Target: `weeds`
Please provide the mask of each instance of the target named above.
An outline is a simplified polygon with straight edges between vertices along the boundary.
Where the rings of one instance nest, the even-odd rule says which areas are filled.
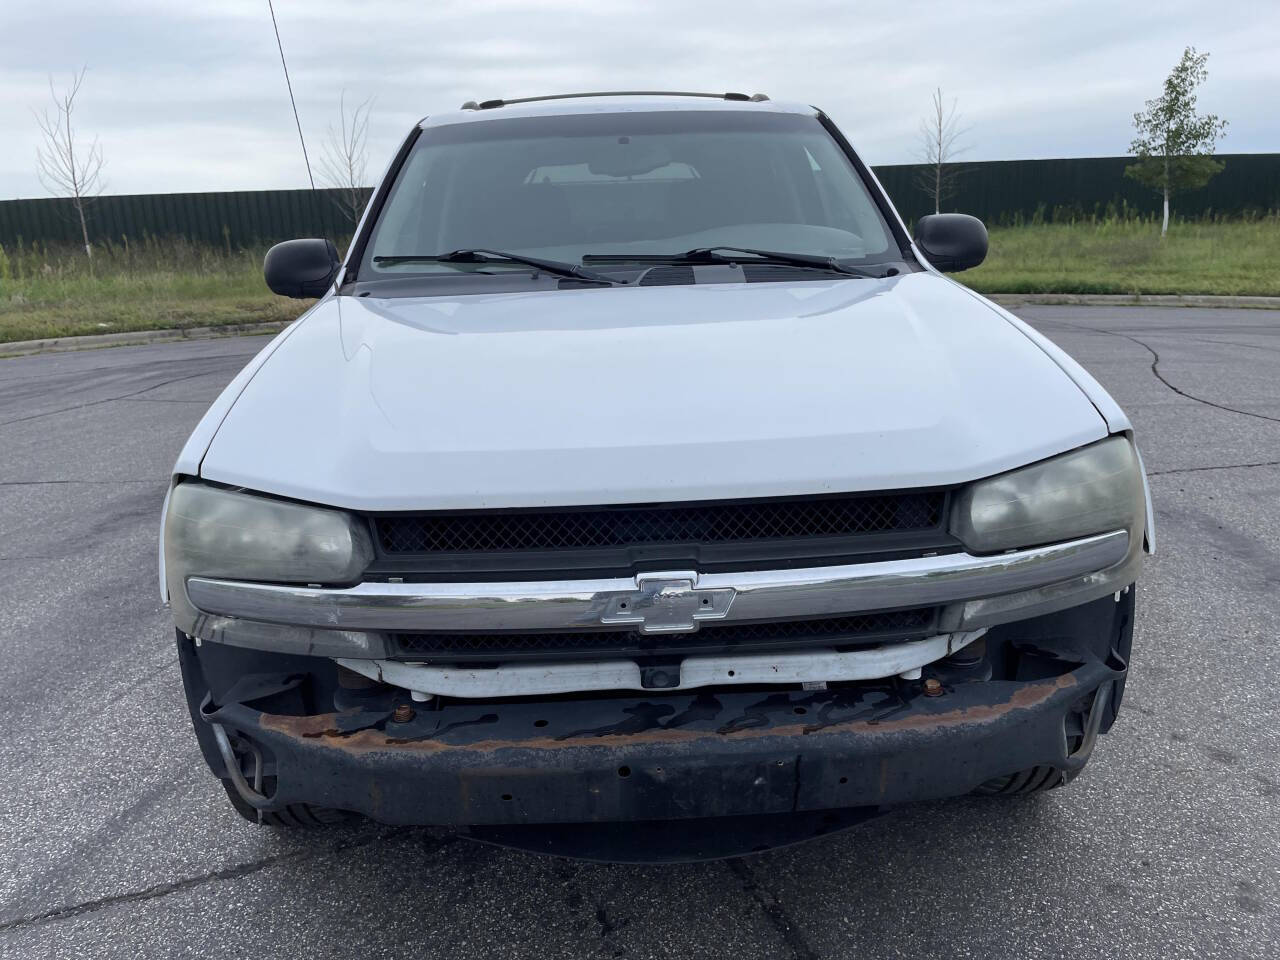
[[[162,329],[293,319],[307,304],[274,296],[266,288],[261,275],[262,250],[228,250],[195,245],[183,239],[147,237],[137,240],[130,238],[96,245],[92,266],[77,248],[49,248],[41,244],[18,244],[0,250],[0,342],[131,330]]]
[[[1027,293],[1207,294],[1280,296],[1280,216],[1272,214],[1231,220],[1212,218],[1174,223],[1164,241],[1159,238],[1159,220],[1117,215],[1063,222],[1055,218],[1053,222],[991,229],[989,259],[980,267],[958,276],[964,283],[982,292]]]

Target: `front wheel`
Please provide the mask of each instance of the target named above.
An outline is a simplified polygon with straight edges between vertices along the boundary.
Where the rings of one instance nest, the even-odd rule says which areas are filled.
[[[336,825],[350,820],[352,815],[344,811],[307,804],[293,804],[278,810],[260,811],[244,800],[229,780],[220,780],[232,807],[245,819],[252,823],[278,828],[299,829],[316,829]],[[269,782],[263,786],[271,787]]]
[[[983,783],[972,792],[976,795],[998,797],[1015,797],[1030,796],[1063,786],[1075,779],[1083,765],[1072,770],[1065,771],[1053,766],[1038,765],[1016,773],[994,778]]]

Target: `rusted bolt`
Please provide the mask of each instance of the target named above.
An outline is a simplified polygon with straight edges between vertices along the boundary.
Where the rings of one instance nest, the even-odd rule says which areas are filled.
[[[923,692],[926,696],[933,697],[937,697],[943,695],[945,691],[941,682],[937,678],[929,677],[924,680],[923,685]]]
[[[400,704],[396,706],[393,715],[393,722],[402,724],[410,722],[414,716],[414,710],[407,704]]]

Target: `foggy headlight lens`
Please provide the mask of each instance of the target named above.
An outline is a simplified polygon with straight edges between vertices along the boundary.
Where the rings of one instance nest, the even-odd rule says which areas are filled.
[[[972,552],[985,553],[1062,541],[1120,529],[1133,529],[1143,515],[1144,495],[1141,475],[1134,449],[1127,438],[1116,436],[1057,457],[972,484],[959,494],[951,520],[952,533]]]
[[[202,576],[244,580],[315,583],[351,582],[357,580],[374,555],[370,536],[355,518],[341,511],[303,505],[187,482],[173,488],[164,532],[166,562],[183,576]]]

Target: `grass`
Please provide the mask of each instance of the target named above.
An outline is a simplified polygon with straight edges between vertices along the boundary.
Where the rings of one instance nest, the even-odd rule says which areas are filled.
[[[180,240],[162,242],[153,240],[142,246],[96,246],[92,265],[79,250],[0,248],[0,342],[140,330],[173,329],[293,319],[310,303],[276,296],[267,291],[261,273],[262,251],[226,251],[197,247]]]
[[[92,265],[78,249],[0,248],[0,342],[124,331],[184,328],[294,319],[309,303],[271,295],[261,275],[262,250],[225,250],[193,246],[185,241],[148,239],[145,243],[96,247]],[[1280,295],[1280,215],[1241,220],[1176,222],[1165,240],[1159,238],[1159,224],[1148,220],[1114,218],[991,228],[991,253],[983,266],[959,275],[966,284],[984,293],[1064,293]]]
[[[982,266],[958,275],[965,284],[983,293],[1280,295],[1280,217],[1274,214],[1245,220],[1175,222],[1164,240],[1159,237],[1159,221],[1109,219],[1090,222],[1038,224],[991,229],[989,259]]]

